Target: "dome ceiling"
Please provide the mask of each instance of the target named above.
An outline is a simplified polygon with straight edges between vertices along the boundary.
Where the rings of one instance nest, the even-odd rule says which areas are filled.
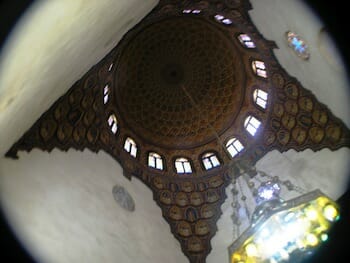
[[[123,166],[125,176],[139,178],[153,191],[154,197],[174,235],[180,242],[182,250],[191,262],[204,262],[211,249],[210,241],[217,231],[216,223],[221,214],[220,206],[226,198],[225,189],[232,179],[235,167],[243,163],[252,165],[269,151],[276,149],[282,152],[292,148],[299,151],[309,148],[315,151],[324,148],[335,150],[341,147],[349,147],[349,129],[293,77],[280,66],[272,51],[276,46],[274,42],[265,39],[257,30],[248,15],[250,3],[244,0],[208,1],[181,1],[163,0],[136,27],[129,31],[117,46],[72,86],[70,90],[55,102],[7,153],[7,157],[16,158],[19,150],[29,151],[36,147],[46,151],[58,148],[65,151],[71,148],[82,150],[87,148],[95,152],[104,150]]]
[[[171,149],[180,149],[197,147],[216,139],[216,134],[221,134],[231,126],[241,108],[245,91],[245,85],[246,75],[240,52],[233,44],[231,38],[216,26],[203,19],[189,16],[164,19],[153,23],[146,27],[142,26],[130,33],[132,37],[125,38],[125,46],[122,50],[115,79],[115,86],[117,103],[121,116],[130,128],[144,140],[154,145]]]

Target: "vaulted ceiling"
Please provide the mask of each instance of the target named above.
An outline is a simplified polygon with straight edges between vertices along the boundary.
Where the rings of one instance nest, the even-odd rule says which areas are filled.
[[[128,178],[137,177],[152,190],[155,201],[161,207],[163,216],[170,226],[172,234],[180,242],[182,251],[191,262],[204,262],[211,251],[211,240],[217,232],[217,222],[222,214],[221,207],[227,197],[225,190],[232,180],[238,176],[239,167],[253,166],[269,152],[275,150],[279,152],[329,149],[334,151],[342,147],[349,147],[349,130],[342,120],[337,116],[295,77],[285,70],[273,52],[278,46],[275,41],[265,38],[251,19],[249,12],[252,8],[250,1],[182,1],[162,0],[138,24],[125,34],[118,44],[102,59],[77,80],[66,93],[56,100],[7,152],[5,156],[16,158],[19,151],[31,151],[34,147],[49,152],[56,148],[65,151],[72,149],[83,150],[87,148],[94,152],[105,151],[122,166],[124,175]],[[253,45],[248,45],[242,40],[241,35],[248,36]],[[263,102],[258,103],[259,91]]]

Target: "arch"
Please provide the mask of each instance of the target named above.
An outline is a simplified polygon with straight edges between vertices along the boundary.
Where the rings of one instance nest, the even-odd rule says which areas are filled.
[[[135,142],[132,138],[128,137],[127,137],[124,144],[124,150],[128,152],[129,154],[135,158],[137,154],[137,146]]]
[[[220,166],[220,162],[217,156],[214,152],[208,152],[202,155],[202,162],[205,169],[205,170],[209,170],[214,168],[218,166]]]
[[[255,104],[262,108],[262,109],[266,109],[268,96],[268,93],[260,89],[255,89],[253,93],[253,97]]]
[[[118,129],[118,122],[116,117],[115,114],[110,114],[108,118],[108,124],[113,134],[117,134],[116,133]]]
[[[230,139],[229,139],[226,144],[226,148],[228,152],[232,158],[234,157],[241,152],[244,148],[243,144],[236,138],[234,137]]]
[[[180,157],[175,160],[175,168],[177,173],[181,174],[188,173],[192,173],[192,169],[190,161],[186,158],[182,157]]]
[[[245,120],[244,125],[245,129],[253,136],[255,136],[256,133],[261,124],[261,120],[260,122],[258,119],[251,115],[249,115]]]
[[[253,60],[252,63],[252,68],[255,74],[260,77],[265,78],[267,78],[267,74],[266,67],[264,62],[259,60]]]
[[[243,46],[247,48],[252,49],[256,47],[255,43],[253,42],[249,35],[242,33],[237,36],[237,37],[240,42]]]
[[[148,166],[159,170],[163,170],[164,168],[163,162],[163,158],[157,153],[153,152],[149,152],[148,157]]]

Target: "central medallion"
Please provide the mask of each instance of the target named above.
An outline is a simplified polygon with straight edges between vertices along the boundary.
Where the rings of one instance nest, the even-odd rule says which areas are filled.
[[[214,140],[228,128],[232,125],[241,107],[245,91],[245,71],[239,51],[235,47],[229,34],[203,18],[187,17],[175,17],[156,22],[129,32],[122,42],[123,46],[117,68],[115,82],[117,102],[120,114],[124,121],[134,132],[148,143],[164,148],[173,149],[187,149],[200,146]]]
[[[163,78],[164,85],[180,85],[183,83],[184,79],[184,71],[180,64],[173,64],[164,65],[164,68],[160,71],[162,80]]]

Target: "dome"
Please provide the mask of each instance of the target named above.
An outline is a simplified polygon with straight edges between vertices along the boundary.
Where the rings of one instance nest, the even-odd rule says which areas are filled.
[[[273,151],[283,152],[292,149],[298,152],[307,149],[317,151],[326,148],[333,151],[343,147],[349,147],[349,131],[345,124],[324,104],[281,66],[273,51],[278,46],[274,41],[266,39],[258,30],[247,13],[252,7],[249,1],[181,1],[163,0],[133,28],[125,34],[119,43],[101,60],[76,81],[69,90],[53,103],[7,152],[5,157],[18,158],[18,151],[30,151],[35,148],[50,152],[55,148],[65,151],[72,148],[79,150],[89,149],[93,152],[104,151],[121,165],[125,176],[129,179],[136,177],[151,189],[153,196],[174,236],[179,241],[183,252],[191,262],[204,262],[212,248],[210,243],[217,231],[216,224],[222,213],[221,207],[227,197],[225,192],[233,177],[238,176],[231,167],[243,165],[252,166],[267,153]]]

